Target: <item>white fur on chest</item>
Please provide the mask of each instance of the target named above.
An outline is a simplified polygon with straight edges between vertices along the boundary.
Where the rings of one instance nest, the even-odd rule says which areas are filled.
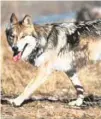
[[[70,52],[68,53],[67,53],[62,56],[57,56],[53,64],[52,68],[55,70],[63,71],[67,71],[71,69],[72,68],[73,54],[74,53]],[[46,55],[48,54],[43,53],[41,56],[36,59],[35,60],[35,65],[38,67],[47,60],[51,60],[50,61],[53,59],[51,55]]]
[[[67,53],[60,57],[59,55],[57,58],[57,59],[54,64],[53,67],[55,70],[63,71],[67,71],[71,69],[72,67],[73,58],[73,54],[74,53],[71,52]]]

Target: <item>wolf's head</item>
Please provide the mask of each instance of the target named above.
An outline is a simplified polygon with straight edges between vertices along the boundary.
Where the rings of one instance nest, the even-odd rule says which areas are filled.
[[[15,14],[14,13],[11,15],[9,27],[6,28],[6,32],[7,40],[12,49],[14,53],[13,58],[16,62],[17,61],[20,59],[26,60],[27,59],[29,55],[36,46],[37,44],[37,35],[35,31],[34,26],[31,20],[31,17],[28,15],[27,15],[20,21],[19,22]]]

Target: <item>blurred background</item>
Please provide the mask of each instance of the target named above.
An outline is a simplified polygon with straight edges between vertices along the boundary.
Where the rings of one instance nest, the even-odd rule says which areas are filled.
[[[12,13],[14,12],[19,18],[20,20],[26,14],[28,14],[32,16],[33,22],[38,23],[44,23],[55,22],[59,21],[75,19],[77,15],[76,13],[80,11],[82,9],[85,11],[83,12],[87,12],[88,9],[90,15],[92,11],[95,16],[94,10],[95,8],[95,7],[100,8],[100,10],[101,13],[101,1],[23,1],[25,2],[21,1],[2,1],[1,4],[1,13],[2,11],[1,19],[2,25],[3,25],[7,24]],[[96,9],[96,11],[100,11],[99,10]],[[86,10],[83,9],[86,8]]]
[[[6,40],[5,32],[4,32],[9,21],[11,14],[14,13],[18,16],[19,20],[23,18],[26,14],[30,15],[32,17],[33,23],[42,24],[56,22],[70,21],[74,21],[91,20],[101,18],[101,1],[48,1],[15,1],[1,1],[1,49],[2,49],[0,60],[2,67],[1,84],[1,91],[3,95],[8,96],[12,96],[19,95],[24,89],[30,80],[36,76],[37,68],[33,66],[26,62],[20,61],[16,64],[12,59],[12,52],[11,52]],[[13,114],[12,109],[12,108],[8,106],[3,106],[2,112],[4,117],[7,116],[11,119],[20,119],[21,114],[22,115],[26,116],[21,118],[26,119],[42,119],[42,118],[46,119],[52,117],[51,119],[57,119],[58,116],[59,118],[58,119],[67,119],[67,114],[74,118],[69,118],[71,119],[75,119],[74,116],[78,119],[83,117],[83,113],[85,115],[84,119],[89,119],[93,118],[94,117],[89,118],[89,115],[95,114],[96,115],[92,115],[97,119],[97,115],[101,119],[101,115],[100,116],[99,113],[101,114],[100,108],[87,110],[89,111],[88,112],[84,111],[79,112],[81,111],[75,113],[67,108],[66,110],[62,103],[55,104],[57,103],[41,102],[36,102],[28,106],[29,109],[21,109],[20,107],[19,112],[16,108]],[[49,78],[51,79],[38,89],[34,95],[43,96],[53,96],[59,97],[66,98],[68,99],[72,97],[76,97],[76,93],[75,90],[67,76],[62,72],[55,71]],[[79,76],[82,83],[85,89],[85,95],[92,94],[96,95],[101,96],[101,62],[100,62],[96,64],[91,64],[82,69],[79,73]],[[34,106],[34,111],[29,111],[31,110],[31,106]],[[16,116],[20,116],[19,117],[13,118],[11,118]],[[40,118],[36,117],[40,115]],[[49,107],[53,106],[52,109]],[[48,108],[45,106],[48,105]],[[94,114],[93,112],[94,109]],[[7,119],[9,118],[4,118]]]

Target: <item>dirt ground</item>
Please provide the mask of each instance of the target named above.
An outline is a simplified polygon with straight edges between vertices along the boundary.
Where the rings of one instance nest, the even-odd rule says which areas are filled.
[[[100,105],[92,106],[87,106],[86,108],[82,108],[68,107],[68,103],[59,101],[39,100],[35,101],[33,101],[26,103],[20,107],[14,107],[8,104],[1,104],[1,119],[101,119],[101,107]],[[2,31],[1,43],[2,42],[1,46],[2,50],[1,54],[2,56],[0,59],[1,64],[2,64],[1,91],[3,95],[4,96],[8,96],[12,97],[21,93],[30,80],[30,79],[35,77],[37,70],[37,68],[33,68],[33,66],[25,62],[20,61],[17,63],[13,62],[12,58],[12,54],[10,50],[6,41],[5,35]],[[50,80],[48,81],[36,91],[33,95],[33,97],[36,96],[43,98],[44,97],[52,97],[63,98],[67,99],[76,98],[75,90],[74,89],[70,81],[66,75],[62,72],[55,71],[49,78]],[[101,62],[95,64],[91,64],[83,68],[83,69],[79,71],[79,76],[82,83],[85,89],[85,96],[92,94],[100,97],[101,95]]]
[[[67,104],[56,102],[54,103],[45,101],[41,102],[42,101],[36,101],[38,102],[34,102],[27,104],[23,105],[22,107],[16,108],[9,105],[2,105],[2,119],[101,119],[101,108],[95,107],[91,107],[84,109],[82,109],[68,108]]]

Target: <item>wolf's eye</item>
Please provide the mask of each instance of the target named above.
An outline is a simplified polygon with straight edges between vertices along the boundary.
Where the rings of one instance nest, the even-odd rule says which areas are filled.
[[[15,35],[11,34],[10,33],[10,38],[13,39],[15,38]]]
[[[24,38],[26,36],[24,35],[20,38]]]
[[[10,36],[13,38],[16,36],[12,34]]]

